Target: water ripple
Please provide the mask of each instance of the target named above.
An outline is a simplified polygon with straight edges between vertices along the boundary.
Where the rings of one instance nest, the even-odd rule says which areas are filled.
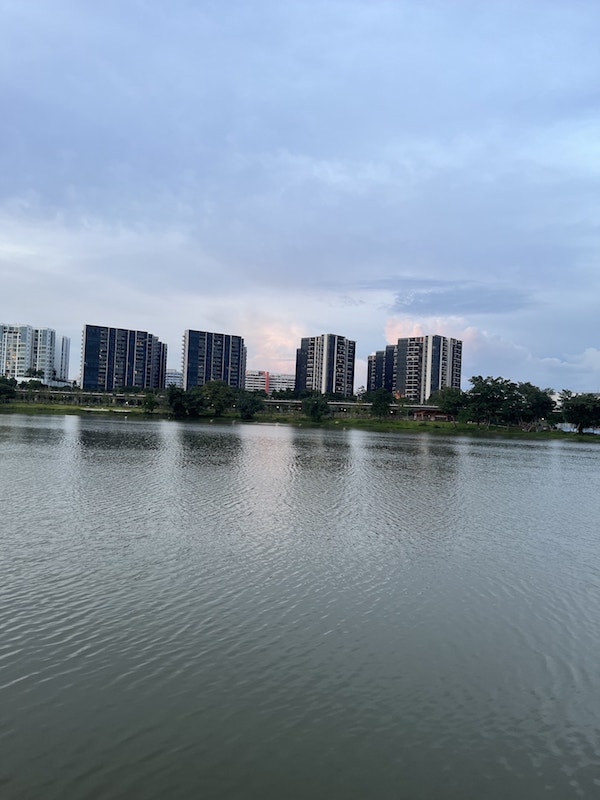
[[[167,422],[15,417],[3,422],[0,474],[5,509],[0,568],[0,732],[6,764],[0,781],[2,798],[159,798],[267,796],[398,797],[398,786],[409,797],[587,797],[597,789],[600,711],[596,697],[600,571],[596,556],[598,452],[595,448],[417,436],[400,437],[267,426],[181,425]]]

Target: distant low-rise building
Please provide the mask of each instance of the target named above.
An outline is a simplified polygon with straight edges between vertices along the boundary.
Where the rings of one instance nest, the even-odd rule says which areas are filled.
[[[269,394],[271,394],[275,391],[285,391],[287,390],[294,391],[295,387],[295,374],[271,373],[269,375]]]
[[[276,391],[294,390],[295,386],[295,375],[291,374],[286,374],[272,373],[268,371],[246,370],[245,377],[245,389],[252,392],[259,391],[263,391],[269,395]]]
[[[174,386],[178,388],[182,388],[183,384],[183,374],[181,371],[173,369],[167,369],[165,375],[165,387]]]
[[[270,378],[270,374],[268,371],[250,370],[246,370],[245,375],[245,387],[246,391],[255,392],[262,391],[268,394],[269,392]]]

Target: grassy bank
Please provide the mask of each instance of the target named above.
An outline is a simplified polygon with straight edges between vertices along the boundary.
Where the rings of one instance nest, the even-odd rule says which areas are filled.
[[[450,436],[465,435],[473,437],[503,437],[537,439],[572,439],[600,442],[600,437],[590,433],[579,435],[558,430],[525,431],[517,427],[512,428],[437,421],[417,421],[405,418],[381,419],[369,417],[326,417],[320,422],[314,422],[310,418],[294,414],[275,414],[267,412],[258,412],[253,420],[246,424],[258,424],[265,423],[340,430],[353,428],[367,431],[387,433],[422,432]],[[173,419],[171,412],[165,408],[159,408],[150,413],[145,412],[142,407],[133,407],[90,406],[14,401],[0,404],[0,414],[18,413],[30,415],[44,414],[89,416],[94,415],[108,415],[116,417],[133,417],[147,419]],[[241,422],[238,414],[234,410],[217,419],[221,422]],[[193,419],[198,422],[215,420],[209,414]]]
[[[0,413],[17,413],[30,415],[34,414],[71,415],[108,414],[118,416],[124,416],[129,415],[143,417],[155,416],[164,418],[170,415],[165,411],[156,410],[150,415],[146,413],[142,407],[132,407],[88,406],[31,402],[16,401],[0,404]]]

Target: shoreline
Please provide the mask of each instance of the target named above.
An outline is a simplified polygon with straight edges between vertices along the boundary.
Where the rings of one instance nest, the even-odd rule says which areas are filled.
[[[310,418],[301,416],[257,414],[252,420],[243,420],[236,414],[226,414],[219,417],[204,415],[193,418],[175,417],[169,411],[157,409],[150,413],[139,407],[124,408],[106,407],[83,407],[78,405],[8,402],[0,405],[0,415],[4,414],[86,416],[90,414],[123,418],[170,420],[183,423],[194,422],[259,425],[264,424],[275,424],[336,430],[355,429],[389,434],[420,433],[440,434],[450,436],[466,435],[478,438],[495,438],[499,437],[542,440],[600,441],[600,437],[591,431],[581,434],[554,429],[527,431],[517,427],[485,426],[472,423],[456,423],[440,421],[421,421],[406,419],[396,419],[392,421],[361,417],[345,417],[341,419],[324,419],[320,422],[314,422]]]

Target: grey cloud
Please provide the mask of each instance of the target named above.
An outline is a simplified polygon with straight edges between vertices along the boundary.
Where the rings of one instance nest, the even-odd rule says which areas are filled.
[[[406,313],[412,315],[432,316],[441,315],[448,316],[452,315],[471,316],[490,314],[505,314],[522,309],[531,304],[531,300],[522,292],[514,288],[472,283],[438,283],[410,281],[398,291],[392,311],[396,313]]]
[[[355,290],[361,292],[361,325],[375,343],[382,337],[380,297],[368,318],[369,291],[385,290],[394,299],[391,313],[419,316],[454,314],[530,345],[543,358],[595,347],[597,326],[586,302],[600,291],[598,218],[600,165],[597,78],[600,68],[600,10],[591,0],[523,4],[514,0],[456,4],[441,0],[366,0],[215,2],[112,0],[95,5],[67,0],[34,4],[7,0],[2,6],[0,97],[0,205],[11,247],[41,235],[35,261],[69,264],[64,275],[112,276],[130,288],[142,284],[153,313],[167,293],[200,293],[207,299],[230,292],[232,309],[272,288],[297,324],[311,318],[309,301],[299,303],[301,291],[347,299],[348,328],[352,328]],[[69,296],[71,313],[85,315],[87,298],[71,277],[48,282],[48,303]],[[45,231],[63,226],[70,234],[52,247]],[[31,293],[12,298],[26,320]],[[8,276],[18,265],[9,255],[0,268]],[[176,309],[164,309],[177,326]]]

